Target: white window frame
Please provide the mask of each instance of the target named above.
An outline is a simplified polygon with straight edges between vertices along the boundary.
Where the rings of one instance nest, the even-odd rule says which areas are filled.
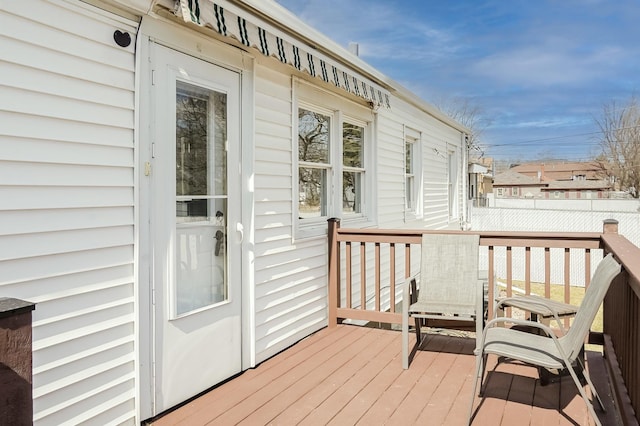
[[[340,158],[341,172],[339,176],[340,181],[337,187],[340,191],[341,196],[339,200],[343,200],[344,195],[343,192],[344,187],[343,182],[345,172],[355,173],[361,175],[360,202],[360,212],[345,212],[341,201],[339,206],[340,216],[343,220],[357,220],[363,218],[367,211],[367,206],[370,196],[367,198],[367,180],[369,173],[367,173],[368,165],[367,159],[368,152],[367,143],[370,139],[370,123],[345,115],[338,113],[343,116],[339,126],[340,137],[339,142],[340,149],[338,154]],[[363,152],[362,167],[355,167],[344,165],[344,139],[343,132],[345,123],[363,128],[363,135],[362,148]]]
[[[447,184],[448,212],[450,221],[459,219],[458,196],[459,175],[458,172],[458,158],[456,150],[449,150],[447,157]]]
[[[422,155],[422,140],[420,132],[405,126],[404,131],[404,186],[405,192],[404,196],[405,212],[405,222],[421,218],[423,214],[423,186]],[[407,174],[407,159],[406,154],[408,145],[412,147],[411,165],[411,170]],[[409,180],[413,180],[413,186],[408,184]],[[411,199],[412,205],[408,204]]]
[[[499,199],[500,198],[504,197],[505,188],[499,187],[500,188],[495,188],[496,190],[496,195]]]
[[[299,219],[309,224],[320,223],[326,223],[331,211],[333,210],[331,192],[333,191],[332,186],[332,180],[334,165],[334,151],[336,151],[336,143],[334,111],[315,106],[310,106],[301,102],[295,112],[295,147],[294,154],[296,159],[295,178],[296,184],[294,188],[296,196],[294,197],[296,208],[296,215]],[[328,116],[330,121],[329,134],[329,144],[328,163],[317,163],[300,161],[298,155],[298,131],[299,111],[303,109]],[[299,185],[299,172],[302,167],[306,168],[322,170],[326,171],[326,177],[325,188],[326,194],[323,200],[323,207],[326,214],[316,217],[301,219],[299,212],[299,202],[300,198]]]
[[[360,227],[373,226],[374,211],[375,175],[373,156],[376,149],[373,136],[375,116],[370,109],[307,83],[305,81],[293,78],[293,130],[293,191],[292,206],[294,229],[294,240],[327,235],[327,219],[334,217],[339,218],[350,227]],[[313,218],[301,218],[299,214],[299,167],[310,165],[299,161],[298,152],[298,115],[300,108],[330,116],[330,131],[329,164],[325,165],[327,172],[327,196],[326,215]],[[345,167],[343,153],[343,126],[345,122],[363,128],[363,167]],[[360,213],[345,213],[343,209],[343,172],[356,172],[362,174],[361,203]]]

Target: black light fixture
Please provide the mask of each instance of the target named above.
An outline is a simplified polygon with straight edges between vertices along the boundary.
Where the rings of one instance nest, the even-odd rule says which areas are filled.
[[[131,43],[131,37],[129,33],[127,32],[121,32],[120,30],[116,30],[113,35],[114,40],[118,46],[125,48],[128,47]]]

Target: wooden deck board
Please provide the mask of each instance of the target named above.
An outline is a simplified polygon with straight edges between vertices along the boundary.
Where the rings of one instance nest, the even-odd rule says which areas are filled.
[[[254,424],[262,419],[272,419],[272,421],[284,421],[297,423],[304,419],[309,413],[314,411],[318,405],[324,401],[360,368],[364,366],[364,358],[362,354],[373,348],[375,350],[376,341],[380,340],[376,330],[371,329],[360,338],[355,340],[345,348],[319,367],[311,370],[302,378],[277,395],[266,404],[246,417],[243,423]],[[285,412],[290,407],[294,407],[298,412],[297,416],[288,417]]]
[[[459,396],[465,382],[468,378],[472,377],[475,371],[475,359],[472,355],[475,347],[475,339],[466,339],[456,339],[456,344],[461,354],[467,354],[470,356],[463,356],[457,355],[458,352],[447,354],[454,357],[453,362],[443,377],[438,386],[426,405],[417,418],[416,424],[441,424],[452,423],[453,419],[449,417],[457,400],[463,400]],[[468,406],[470,399],[466,398],[463,405],[465,414],[462,418],[463,424],[467,422]]]
[[[393,334],[377,331],[373,335],[375,339],[368,347],[354,358],[340,370],[336,372],[324,382],[305,395],[294,405],[286,409],[278,416],[277,421],[305,424],[327,424],[364,386],[373,379],[373,375],[387,365],[374,365],[372,360],[386,358],[381,353],[392,345],[394,338]]]
[[[402,370],[401,349],[401,334],[397,331],[342,325],[334,329],[324,329],[250,370],[152,422],[153,426],[182,425],[355,425],[402,425],[421,424],[466,425],[475,369],[474,339],[431,333],[413,360],[409,370]],[[487,370],[490,375],[483,398],[475,397],[473,425],[521,424],[570,425],[592,424],[585,405],[569,376],[542,387],[534,368],[514,363],[496,363],[496,358],[489,356]],[[607,414],[602,413],[601,422],[608,425],[616,420],[605,378],[593,377],[602,395],[610,406]],[[600,375],[604,372],[601,356],[588,353],[588,361]]]

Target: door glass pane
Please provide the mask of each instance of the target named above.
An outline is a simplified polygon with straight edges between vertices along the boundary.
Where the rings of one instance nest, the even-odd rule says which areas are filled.
[[[176,260],[175,297],[175,315],[182,315],[228,299],[226,246],[227,186],[226,147],[227,119],[226,94],[177,81],[176,104],[176,231],[175,254]]]

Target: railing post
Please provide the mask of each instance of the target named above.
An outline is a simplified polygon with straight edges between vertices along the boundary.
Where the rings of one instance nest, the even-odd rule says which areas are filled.
[[[337,312],[340,297],[339,280],[340,273],[339,266],[339,258],[340,254],[337,233],[340,226],[340,219],[331,217],[328,221],[328,306],[328,326],[331,328],[336,327],[338,323]]]
[[[0,298],[0,382],[1,386],[0,395],[0,423],[15,425],[31,425],[33,421],[32,373],[32,312],[35,308],[35,304],[21,300],[10,298]]]
[[[614,234],[618,234],[618,221],[614,219],[605,219],[603,222],[603,233],[608,234],[612,233]]]

